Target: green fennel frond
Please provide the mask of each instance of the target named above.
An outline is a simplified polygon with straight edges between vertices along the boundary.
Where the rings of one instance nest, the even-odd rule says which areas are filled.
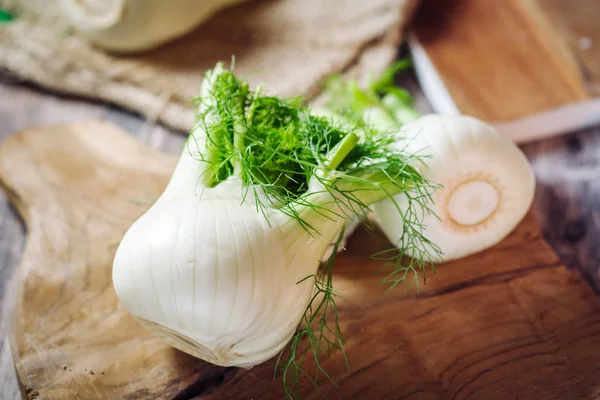
[[[339,319],[336,298],[341,295],[333,289],[333,268],[335,259],[344,235],[343,230],[334,245],[332,254],[319,271],[317,275],[308,276],[298,283],[311,279],[315,284],[315,291],[310,301],[299,328],[286,347],[280,354],[276,362],[275,371],[282,373],[284,393],[288,399],[299,399],[300,379],[305,377],[313,384],[315,391],[319,392],[318,382],[321,376],[337,386],[332,378],[319,362],[321,356],[327,357],[335,350],[340,350],[349,369],[349,365],[344,350],[345,341],[339,325]],[[310,375],[304,368],[304,364],[308,355],[312,356],[315,369],[314,375]],[[333,319],[333,324],[328,320]],[[309,343],[303,344],[303,340]]]
[[[370,80],[366,87],[361,87],[356,80],[346,79],[339,75],[333,75],[325,82],[325,89],[327,96],[326,108],[330,110],[353,120],[362,120],[370,113],[375,113],[374,117],[383,123],[402,125],[421,116],[414,106],[414,99],[407,90],[395,85],[394,80],[397,73],[413,67],[410,59],[401,59],[386,69],[379,78]]]
[[[242,201],[251,200],[268,222],[274,211],[284,213],[310,234],[318,234],[305,215],[307,210],[327,218],[349,218],[357,216],[367,219],[368,207],[374,202],[400,194],[406,197],[408,207],[396,205],[403,218],[404,234],[397,249],[376,255],[391,261],[394,269],[382,280],[391,288],[413,279],[417,284],[420,276],[426,279],[426,268],[435,258],[435,246],[422,234],[421,213],[430,211],[428,205],[437,186],[424,178],[416,167],[418,159],[398,145],[397,131],[379,128],[367,122],[363,115],[368,110],[379,110],[398,126],[417,114],[403,90],[393,86],[394,72],[407,66],[398,63],[366,89],[360,89],[356,83],[337,80],[330,87],[330,116],[319,116],[297,98],[281,98],[264,94],[261,89],[251,90],[246,82],[219,64],[207,74],[205,92],[195,100],[199,110],[195,131],[201,133],[202,138],[192,135],[188,141],[189,151],[207,166],[201,178],[207,187],[214,187],[231,178],[242,180]],[[321,266],[317,274],[306,278],[314,281],[315,290],[298,329],[278,359],[276,371],[281,371],[286,396],[290,399],[298,398],[299,380],[305,377],[317,387],[321,376],[333,382],[318,360],[338,349],[344,354],[344,339],[338,323],[337,299],[339,295],[333,288],[333,264],[342,239],[340,235],[330,259]],[[334,213],[329,204],[314,202],[315,195],[326,194],[337,206]],[[309,355],[314,361],[315,374],[309,374],[303,367]],[[407,248],[420,257],[409,259],[404,256]]]
[[[342,204],[350,214],[366,210],[369,204],[384,197],[381,187],[390,192],[399,193],[415,186],[432,186],[407,162],[413,157],[402,150],[395,150],[392,146],[396,139],[391,132],[379,132],[359,122],[351,129],[343,129],[327,118],[313,115],[310,108],[301,105],[299,99],[284,99],[250,90],[246,82],[221,67],[218,73],[213,72],[212,81],[206,95],[196,99],[200,110],[196,128],[204,132],[207,150],[198,154],[208,165],[202,178],[208,187],[213,187],[233,176],[242,179],[244,194],[243,199],[252,194],[257,208],[269,221],[270,209],[276,209],[296,220],[308,231],[314,230],[310,223],[301,216],[300,208],[317,209],[323,205],[311,203],[311,183],[319,182],[321,188]],[[335,148],[353,131],[362,131],[361,140],[353,144],[333,169],[328,160]]]
[[[378,79],[373,79],[363,88],[354,80],[346,80],[337,74],[327,81],[325,88],[327,96],[327,110],[331,113],[336,113],[346,120],[363,126],[367,125],[366,119],[371,119],[371,130],[365,134],[372,134],[375,130],[375,136],[389,138],[388,132],[393,132],[391,140],[397,143],[400,139],[398,134],[402,125],[421,116],[414,106],[414,100],[408,91],[395,85],[394,81],[397,73],[412,68],[411,59],[401,59],[386,69]],[[403,191],[404,208],[400,206],[394,198],[390,196],[403,220],[403,234],[394,249],[386,250],[373,255],[374,258],[389,261],[388,266],[392,268],[383,279],[381,284],[387,284],[389,290],[402,283],[414,282],[417,292],[419,288],[419,276],[426,283],[428,266],[435,274],[435,264],[441,253],[440,249],[423,234],[422,222],[424,214],[435,214],[430,205],[433,204],[432,194],[441,187],[431,181],[426,184],[406,185]],[[405,152],[407,169],[428,157],[424,156],[418,158]],[[377,143],[378,148],[386,148],[390,143]],[[409,252],[414,257],[406,257]],[[407,176],[412,175],[410,170]]]

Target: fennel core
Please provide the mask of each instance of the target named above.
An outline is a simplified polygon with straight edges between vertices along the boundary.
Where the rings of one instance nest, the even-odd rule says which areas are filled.
[[[397,207],[405,232],[393,257],[392,270],[384,280],[392,286],[421,277],[431,260],[427,252],[430,244],[422,234],[418,216],[425,210],[435,188],[415,167],[416,157],[397,146],[397,135],[374,127],[359,118],[348,118],[335,111],[328,116],[319,115],[296,99],[283,99],[250,89],[248,84],[220,63],[207,73],[196,103],[198,107],[197,121],[174,173],[162,196],[127,232],[116,253],[113,271],[116,292],[124,305],[138,320],[151,321],[150,328],[167,338],[172,345],[214,364],[249,368],[269,360],[278,354],[276,372],[281,371],[285,393],[288,398],[297,398],[300,379],[307,378],[317,387],[321,375],[333,382],[318,360],[336,349],[344,351],[344,340],[339,326],[332,271],[336,252],[321,266],[320,261],[332,241],[337,237],[336,249],[340,246],[345,224],[351,217],[366,215],[369,205],[402,193],[409,199],[409,207]],[[136,284],[136,280],[149,280],[148,269],[167,282],[160,287]],[[403,258],[406,248],[422,249],[421,257]],[[316,373],[307,374],[305,364],[311,357]]]

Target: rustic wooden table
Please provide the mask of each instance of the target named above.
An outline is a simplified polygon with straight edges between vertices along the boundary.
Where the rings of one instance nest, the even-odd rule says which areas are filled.
[[[600,229],[600,186],[594,178],[600,175],[600,127],[526,145],[524,148],[535,170],[538,182],[536,201],[536,209],[541,228],[547,240],[567,265],[578,269],[596,290],[600,290],[600,279],[598,264],[600,257],[597,234]],[[143,141],[161,150],[178,153],[184,143],[184,135],[159,126],[148,124],[141,118],[110,106],[92,103],[79,99],[60,97],[4,78],[0,86],[0,141],[21,129],[38,125],[94,119],[105,119],[122,127]],[[26,233],[21,222],[4,195],[0,193],[0,335],[4,336],[7,328],[9,311],[13,303],[15,286],[13,279],[23,246]],[[3,339],[0,343],[0,399],[19,400],[20,394],[14,372],[8,341]],[[413,75],[402,77],[400,84],[409,88],[417,97],[417,107],[423,111],[430,111],[429,106],[423,97]]]

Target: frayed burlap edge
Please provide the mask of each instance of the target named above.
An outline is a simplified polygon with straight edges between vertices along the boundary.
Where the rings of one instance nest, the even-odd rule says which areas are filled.
[[[80,57],[92,57],[85,62],[95,62],[106,63],[107,56],[96,49],[92,50],[88,43],[81,38],[70,36],[61,43],[61,50],[58,55],[55,46],[49,44],[43,26],[27,20],[21,20],[0,31],[0,67],[15,77],[35,84],[43,88],[59,93],[78,96],[92,100],[97,100],[118,106],[179,131],[189,131],[194,123],[194,112],[191,102],[173,98],[172,93],[165,91],[159,94],[153,93],[139,83],[114,79],[101,79],[84,68],[86,64],[71,60]],[[355,54],[349,58],[329,67],[328,74],[339,73],[363,82],[372,74],[379,74],[394,61],[401,43],[403,29],[414,13],[418,0],[410,0],[405,3],[402,14],[397,23],[383,35],[356,48]],[[320,81],[316,81],[302,93],[297,93],[307,98],[312,98],[315,103],[322,103],[323,98],[320,94]]]

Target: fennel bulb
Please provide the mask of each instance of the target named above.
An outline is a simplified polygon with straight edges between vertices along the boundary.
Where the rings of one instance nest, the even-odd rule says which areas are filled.
[[[130,227],[119,245],[114,261],[113,274],[114,287],[123,306],[143,325],[174,347],[216,365],[250,368],[273,357],[288,344],[302,321],[311,326],[312,310],[332,307],[331,277],[323,279],[319,270],[320,262],[332,241],[339,236],[349,218],[364,212],[369,205],[405,190],[427,190],[431,186],[408,162],[411,156],[393,147],[394,137],[374,131],[361,137],[329,119],[314,115],[294,101],[263,95],[260,88],[252,92],[246,83],[218,63],[205,77],[198,102],[198,123],[191,133],[168,185],[156,203]]]
[[[160,0],[60,0],[60,9],[63,17],[77,31],[84,35],[89,41],[102,48],[114,52],[136,52],[148,50],[188,33],[219,11],[245,0],[172,0],[168,1]]]

